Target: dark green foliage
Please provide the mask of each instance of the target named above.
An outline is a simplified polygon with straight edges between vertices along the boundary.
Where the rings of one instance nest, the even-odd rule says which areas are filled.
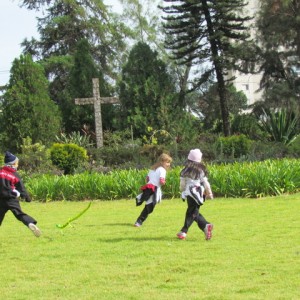
[[[33,143],[40,143],[47,145],[52,143],[60,128],[61,121],[59,109],[49,97],[48,88],[48,82],[44,74],[44,71],[41,65],[33,62],[31,56],[27,55],[25,56],[21,55],[19,59],[15,59],[12,67],[10,80],[6,91],[3,97],[1,120],[1,129],[5,134],[6,138],[5,141],[6,147],[14,151],[19,151],[24,137],[29,137]]]
[[[204,129],[209,130],[213,129],[216,132],[221,129],[222,123],[222,115],[219,101],[218,96],[218,88],[217,84],[212,84],[208,89],[208,90],[199,95],[198,108],[203,115],[203,121]],[[226,91],[228,106],[228,110],[231,117],[243,113],[241,112],[247,108],[247,98],[242,91],[237,91],[235,87],[231,84],[226,86]],[[234,127],[232,132],[234,135]],[[220,126],[217,125],[220,124]]]
[[[107,96],[109,93],[109,87],[104,79],[103,74],[97,67],[93,59],[90,45],[86,39],[83,39],[78,42],[74,56],[74,66],[71,68],[67,88],[61,100],[61,109],[63,114],[63,118],[65,130],[69,134],[74,131],[81,131],[84,126],[90,128],[95,132],[94,108],[93,104],[80,106],[74,103],[75,98],[87,98],[93,96],[93,91],[92,78],[99,78],[99,82],[100,96]],[[110,104],[110,107],[102,105],[102,114],[104,127],[110,128],[112,125],[112,119],[113,119],[111,111],[113,107]]]
[[[292,157],[296,158],[300,158],[300,135],[298,135],[295,139],[293,143],[288,146],[287,151],[289,156]]]
[[[251,148],[251,152],[249,156],[250,160],[253,161],[263,161],[269,159],[282,159],[288,157],[289,157],[288,152],[288,146],[278,142],[274,142],[257,140],[252,142]]]
[[[295,109],[299,110],[300,80],[298,75],[295,71],[300,67],[299,63],[300,51],[300,17],[299,0],[291,1],[282,1],[266,0],[261,2],[261,7],[257,22],[259,32],[258,36],[259,42],[262,46],[261,61],[261,70],[263,74],[261,85],[265,89],[266,106],[274,108],[278,108],[282,107]]]
[[[126,169],[129,168],[139,168],[140,162],[140,155],[138,146],[133,145],[126,147],[113,147],[115,146],[110,147],[108,146],[97,149],[90,149],[89,152],[92,158],[96,161],[101,163],[104,167],[113,169],[118,168]]]
[[[238,115],[234,115],[232,122],[231,128],[232,130],[232,134],[243,134],[247,136],[249,138],[254,140],[257,139],[262,139],[266,136],[265,135],[261,130],[259,126],[258,127],[257,118],[252,114],[236,114]]]
[[[215,145],[216,150],[219,154],[223,155],[228,158],[238,158],[249,154],[251,147],[251,140],[248,139],[245,135],[241,134],[242,135],[233,135],[229,137],[220,137],[217,141]]]
[[[59,168],[63,170],[65,175],[69,174],[73,174],[78,167],[87,160],[87,153],[85,149],[77,145],[73,144],[61,144],[55,143],[57,144],[53,144],[50,150],[50,156],[52,163],[58,167]]]
[[[130,128],[131,125],[135,139],[141,137],[147,132],[147,127],[150,126],[155,129],[164,129],[168,131],[172,120],[169,115],[176,109],[176,102],[174,102],[174,96],[175,88],[170,76],[167,71],[166,65],[157,57],[157,53],[152,51],[148,45],[141,42],[134,46],[130,53],[128,60],[122,71],[122,78],[120,84],[121,118],[122,128]]]
[[[161,145],[144,145],[140,150],[140,154],[143,156],[148,158],[151,162],[151,164],[154,164],[157,160],[158,157],[163,153],[167,153],[166,148],[165,146]],[[150,167],[149,165],[148,167]]]

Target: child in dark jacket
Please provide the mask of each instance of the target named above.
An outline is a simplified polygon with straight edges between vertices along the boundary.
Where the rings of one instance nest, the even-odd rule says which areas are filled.
[[[36,220],[22,211],[18,198],[21,197],[27,202],[31,202],[31,199],[17,171],[19,160],[16,156],[9,152],[6,151],[4,161],[5,165],[0,169],[0,226],[8,210],[9,210],[13,213],[15,217],[30,229],[36,237],[40,237],[41,233],[40,229],[36,226],[37,222]]]

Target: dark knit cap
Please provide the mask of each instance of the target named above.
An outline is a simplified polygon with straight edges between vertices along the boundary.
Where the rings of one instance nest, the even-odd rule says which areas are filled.
[[[13,164],[19,159],[16,156],[11,153],[7,151],[5,154],[4,163],[7,164]]]

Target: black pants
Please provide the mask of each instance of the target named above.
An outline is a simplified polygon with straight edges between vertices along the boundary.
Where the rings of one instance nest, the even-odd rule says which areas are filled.
[[[13,199],[7,200],[0,199],[0,225],[1,225],[7,211],[9,210],[13,213],[15,217],[25,225],[28,226],[29,222],[30,223],[36,224],[37,222],[36,220],[22,211],[19,201],[17,199]]]
[[[204,231],[206,225],[209,224],[203,216],[199,213],[200,205],[197,204],[196,201],[189,196],[187,196],[187,203],[188,207],[186,213],[184,225],[181,230],[183,232],[187,233],[189,228],[192,224],[195,221],[200,229],[203,231]]]
[[[154,203],[149,203],[151,204],[146,204],[140,215],[137,220],[137,222],[141,224],[147,219],[148,215],[152,213],[154,209],[155,206]]]

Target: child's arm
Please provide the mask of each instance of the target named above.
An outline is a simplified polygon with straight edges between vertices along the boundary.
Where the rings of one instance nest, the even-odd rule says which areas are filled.
[[[203,179],[203,183],[205,190],[205,194],[207,199],[213,199],[213,195],[210,184],[208,181],[207,177],[204,177]]]
[[[160,185],[165,185],[166,181],[166,169],[162,167],[160,167],[159,170],[160,176],[159,174],[159,179]]]
[[[186,181],[184,177],[180,177],[180,191],[183,192],[186,188]]]
[[[21,198],[25,199],[26,202],[31,202],[31,199],[23,183],[21,178],[17,172],[16,171],[15,175],[19,180],[16,184],[16,189],[19,193]]]

